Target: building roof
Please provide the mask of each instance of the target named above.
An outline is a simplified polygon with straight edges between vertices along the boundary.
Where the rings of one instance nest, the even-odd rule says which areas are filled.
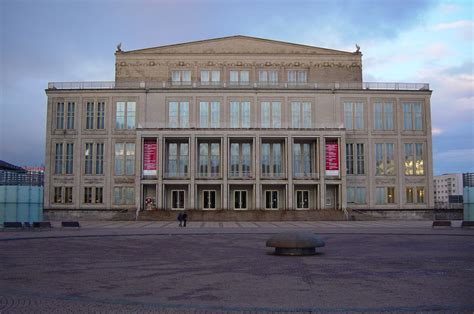
[[[2,160],[0,160],[0,170],[10,171],[15,172],[24,173],[28,172],[26,170],[22,168],[9,163]]]
[[[361,54],[358,52],[350,52],[324,48],[261,38],[239,35],[210,39],[188,42],[142,49],[127,51],[116,51],[117,54],[209,54],[276,54],[299,54],[322,55],[348,55]]]

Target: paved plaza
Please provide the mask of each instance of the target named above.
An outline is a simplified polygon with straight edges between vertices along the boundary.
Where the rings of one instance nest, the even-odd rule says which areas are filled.
[[[26,313],[31,312],[64,313],[68,312],[149,313],[266,313],[382,312],[472,313],[474,309],[474,229],[461,229],[457,221],[452,228],[431,228],[431,221],[309,222],[190,222],[186,228],[177,228],[177,222],[83,222],[81,230],[64,230],[54,221],[52,231],[0,231],[0,313]],[[290,230],[304,230],[318,233],[326,243],[316,256],[294,257],[275,256],[264,244],[271,234]]]

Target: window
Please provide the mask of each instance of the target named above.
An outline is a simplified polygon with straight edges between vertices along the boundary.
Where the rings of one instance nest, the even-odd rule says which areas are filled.
[[[104,159],[104,144],[102,143],[97,143],[96,146],[96,168],[95,166],[96,175],[100,175],[103,174],[103,169],[104,169],[103,165]]]
[[[305,177],[312,177],[312,160],[311,143],[294,143],[293,146],[293,175],[298,178]]]
[[[393,130],[393,104],[389,102],[385,102],[387,103],[375,103],[374,106],[374,129],[377,130]]]
[[[84,173],[89,175],[94,174],[94,168],[95,170],[95,174],[98,175],[103,174],[104,147],[104,143],[99,143],[95,144],[96,147],[95,168],[93,167],[94,155],[94,143],[86,143],[85,146],[84,159],[85,165],[84,169]]]
[[[64,119],[65,115],[64,108],[64,102],[58,102],[56,108],[56,128],[59,129],[64,129]]]
[[[219,127],[220,109],[220,103],[218,102],[200,102],[199,104],[200,126],[202,128],[217,128]]]
[[[199,176],[204,177],[218,177],[220,173],[220,143],[199,143]]]
[[[171,128],[185,128],[189,127],[189,102],[185,101],[179,102],[169,102],[168,119],[168,126]]]
[[[84,190],[84,203],[87,204],[91,204],[92,202],[92,187],[85,187]]]
[[[86,129],[94,129],[94,127],[98,129],[104,129],[105,107],[105,102],[97,102],[96,108],[94,102],[87,102],[86,105]],[[94,119],[94,116],[96,116],[96,119]]]
[[[229,74],[230,74],[230,85],[249,85],[249,71],[247,70],[231,70]]]
[[[102,204],[103,202],[103,187],[96,187],[95,190],[95,203],[98,204]]]
[[[394,204],[395,202],[395,187],[377,187],[376,190],[376,204],[380,205],[387,204]]]
[[[84,203],[87,204],[102,204],[103,202],[103,187],[85,187],[84,190]]]
[[[249,177],[251,174],[251,143],[231,143],[230,156],[231,154],[230,163],[230,177]]]
[[[283,170],[282,160],[283,150],[282,152],[283,146],[281,143],[262,143],[261,148],[261,169],[263,177],[281,177],[284,175]]]
[[[134,175],[135,171],[134,166],[135,168],[135,143],[115,143],[115,175]]]
[[[405,175],[424,175],[423,147],[423,143],[407,143],[404,145],[405,153],[405,161],[404,165],[406,170],[404,171]]]
[[[204,191],[203,192],[203,208],[206,209],[216,209],[216,191],[214,190],[206,190]]]
[[[264,128],[280,128],[281,126],[281,103],[279,102],[261,102],[261,127]]]
[[[172,190],[172,209],[184,209],[185,207],[184,203],[185,201],[185,191],[183,190]]]
[[[365,204],[366,202],[366,188],[364,187],[347,187],[347,203],[356,204]]]
[[[404,126],[404,130],[421,130],[423,129],[422,120],[422,107],[421,103],[403,103],[403,108]]]
[[[245,190],[238,190],[234,191],[234,209],[247,209],[247,191]]]
[[[72,187],[54,187],[53,203],[57,203],[72,204],[72,199],[73,201],[72,194]]]
[[[394,143],[380,143],[376,144],[375,143],[376,175],[395,175],[394,151]]]
[[[73,102],[68,102],[67,120],[67,129],[74,129],[75,110],[75,103]]]
[[[278,191],[272,190],[268,190],[266,191],[265,192],[265,208],[268,209],[278,209]]]
[[[413,203],[418,204],[422,204],[425,202],[424,199],[424,187],[407,187],[406,190],[406,202],[411,204]]]
[[[230,105],[230,112],[231,128],[250,128],[250,102],[231,102]]]
[[[176,71],[171,71],[171,81],[172,85],[191,85],[191,71],[189,70],[174,70]]]
[[[85,150],[85,174],[92,174],[93,152],[93,143],[86,143]]]
[[[364,154],[364,143],[346,143],[346,174],[351,174],[362,175],[365,173]]]
[[[202,70],[200,74],[201,75],[200,77],[201,85],[219,85],[220,83],[220,71],[218,70]]]
[[[307,71],[305,70],[288,70],[288,83],[293,84],[302,84],[307,82]]]
[[[116,129],[134,129],[135,127],[135,120],[136,102],[117,102],[116,105]]]
[[[55,154],[55,174],[62,174],[63,155],[63,144],[61,143],[56,143]]]
[[[188,143],[168,143],[167,146],[168,157],[167,162],[167,177],[184,177],[188,175]]]
[[[296,193],[296,208],[299,209],[309,209],[309,191],[307,190],[297,190]]]
[[[309,102],[292,102],[291,104],[292,124],[292,128],[311,128],[311,103]]]
[[[259,83],[271,85],[274,85],[278,83],[278,71],[276,70],[260,70],[258,71]]]
[[[347,130],[364,130],[364,103],[360,103],[344,102],[344,125]]]
[[[67,143],[66,146],[66,152],[65,169],[65,173],[68,174],[73,174],[73,160],[74,148],[74,144],[72,143]]]
[[[134,187],[114,187],[114,204],[117,205],[134,205],[135,203],[135,191]]]

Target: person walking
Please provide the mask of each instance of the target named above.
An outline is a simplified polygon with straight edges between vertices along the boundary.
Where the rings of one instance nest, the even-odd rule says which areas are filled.
[[[185,211],[182,215],[183,227],[186,227],[187,218],[187,214]]]
[[[179,222],[179,227],[182,227],[183,219],[183,213],[180,212],[178,215],[177,219]]]

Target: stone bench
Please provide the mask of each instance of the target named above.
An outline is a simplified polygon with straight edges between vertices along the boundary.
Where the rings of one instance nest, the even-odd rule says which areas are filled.
[[[325,242],[313,233],[309,232],[287,232],[274,235],[266,242],[266,247],[275,247],[275,255],[312,255],[316,254],[316,247],[325,247]]]

